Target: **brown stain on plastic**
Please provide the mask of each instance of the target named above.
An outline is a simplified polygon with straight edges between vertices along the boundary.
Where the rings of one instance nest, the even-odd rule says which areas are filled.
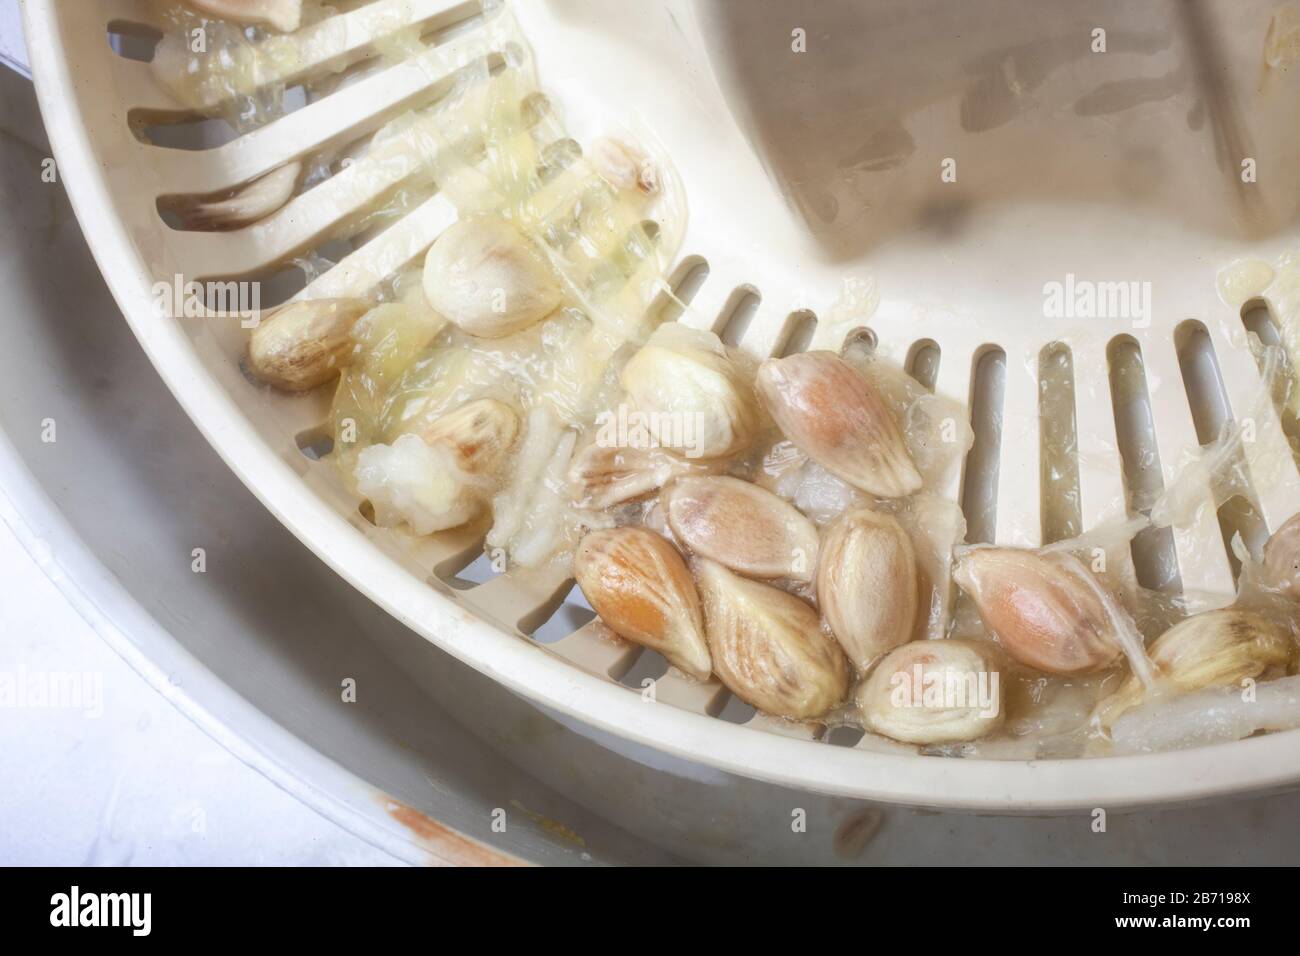
[[[391,818],[412,834],[429,854],[428,864],[434,866],[494,867],[511,867],[528,865],[525,861],[483,845],[443,825],[421,811],[400,802],[385,794],[379,793],[377,799]]]
[[[586,844],[584,839],[574,831],[560,822],[551,819],[526,807],[517,800],[512,800],[511,805],[520,811],[533,822],[542,828],[547,832],[576,846],[585,848]]]
[[[884,814],[880,809],[868,808],[853,815],[840,826],[835,836],[834,848],[837,855],[845,859],[854,859],[860,856],[867,846],[872,841],[884,822]]]

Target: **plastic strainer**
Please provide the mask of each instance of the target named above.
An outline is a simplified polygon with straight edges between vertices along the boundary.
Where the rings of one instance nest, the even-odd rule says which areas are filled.
[[[1289,272],[1223,268],[1248,259],[1280,265],[1297,242],[1300,136],[1296,115],[1300,9],[1264,2],[1118,4],[909,2],[792,4],[771,0],[631,4],[602,0],[517,3],[542,82],[580,143],[635,114],[662,144],[682,175],[692,211],[674,284],[691,306],[681,320],[706,325],[755,356],[841,344],[846,334],[869,335],[877,351],[971,408],[977,443],[945,491],[963,503],[972,539],[1031,545],[1110,522],[1179,476],[1191,453],[1235,418],[1250,417],[1250,440],[1238,443],[1250,492],[1134,547],[1138,575],[1207,607],[1232,595],[1231,532],[1257,540],[1300,506],[1296,463],[1246,337],[1248,325],[1268,342],[1291,313]],[[250,384],[239,371],[245,333],[234,324],[161,319],[154,309],[154,283],[187,278],[268,278],[292,257],[346,237],[359,202],[329,201],[337,176],[261,224],[225,234],[174,231],[159,214],[158,198],[226,190],[310,153],[361,139],[444,80],[448,52],[474,34],[478,4],[451,0],[384,0],[340,5],[339,17],[302,31],[304,57],[267,82],[288,84],[348,66],[352,80],[265,127],[205,149],[167,135],[199,118],[156,84],[145,58],[160,21],[146,0],[27,0],[26,15],[34,72],[60,171],[105,277],[154,364],[208,439],[263,502],[340,574],[428,639],[519,692],[592,725],[727,770],[817,790],[918,804],[1011,810],[1130,805],[1285,785],[1300,777],[1300,736],[1295,731],[1178,753],[1068,761],[961,760],[924,757],[868,739],[843,747],[833,735],[756,716],[738,722],[722,687],[663,674],[652,704],[626,682],[641,652],[608,643],[587,626],[555,637],[571,582],[468,574],[482,542],[468,533],[417,541],[371,526],[326,463],[313,460],[328,397],[288,398]],[[422,253],[456,213],[437,196],[381,232],[354,235],[345,259],[307,285],[305,296],[362,291]],[[422,61],[379,58],[389,34],[415,25],[438,42]]]

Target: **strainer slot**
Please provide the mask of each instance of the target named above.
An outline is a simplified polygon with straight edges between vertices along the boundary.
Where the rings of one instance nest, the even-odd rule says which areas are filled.
[[[1160,457],[1155,437],[1151,405],[1141,347],[1131,335],[1120,335],[1111,340],[1107,351],[1112,404],[1123,473],[1125,494],[1130,513],[1149,515],[1151,508],[1164,489]],[[1137,534],[1130,543],[1136,577],[1143,587],[1168,593],[1181,593],[1182,586],[1174,540],[1170,529],[1147,527]]]
[[[670,665],[666,658],[657,652],[647,648],[643,648],[630,667],[617,681],[624,686],[640,691],[645,689],[647,681],[657,681],[667,673]]]
[[[571,586],[571,580],[557,570],[545,569],[507,574],[496,572],[490,559],[486,571],[494,572],[492,577],[465,593],[464,598],[478,614],[496,622],[507,631],[522,636],[521,623],[538,626],[558,608]]]
[[[668,280],[671,292],[663,291],[651,307],[660,322],[678,321],[710,275],[709,263],[701,256],[693,255],[683,257],[677,264]]]
[[[1004,385],[1006,374],[1006,355],[1001,347],[988,345],[975,352],[969,402],[974,441],[966,459],[961,499],[962,509],[967,521],[966,543],[991,543],[995,540],[999,465],[1002,429]]]
[[[298,433],[295,437],[295,443],[304,456],[313,461],[321,461],[332,453],[334,448],[333,428],[328,422]]]
[[[164,149],[194,152],[216,149],[232,143],[241,138],[240,132],[224,119],[212,117],[189,117],[178,119],[137,110],[128,115],[128,125],[140,141],[147,145]]]
[[[734,290],[718,319],[718,333],[724,343],[730,346],[738,346],[743,339],[761,303],[761,294],[753,286],[745,285]]]
[[[823,738],[823,742],[835,746],[853,748],[861,741],[865,733],[862,728],[844,725],[830,728]]]
[[[564,583],[553,599],[527,615],[518,622],[519,630],[541,644],[553,644],[571,636],[595,619],[596,615],[575,583],[571,580]]]
[[[1300,467],[1300,421],[1297,417],[1297,410],[1300,406],[1300,377],[1297,377],[1291,353],[1283,347],[1276,320],[1266,303],[1259,298],[1248,301],[1242,308],[1241,315],[1244,328],[1256,335],[1264,346],[1282,349],[1282,365],[1271,397],[1295,463]],[[1262,374],[1264,370],[1264,356],[1256,355],[1256,362]]]
[[[362,501],[357,508],[357,514],[369,527],[378,527],[374,508],[372,503],[368,499]],[[354,518],[354,524],[356,523]]]
[[[811,311],[806,309],[793,312],[787,317],[782,336],[777,341],[775,351],[783,357],[799,353],[807,350],[814,337],[818,322],[817,316]]]
[[[923,339],[911,345],[904,367],[908,374],[928,391],[933,392],[938,377],[941,349],[933,339]]]
[[[263,278],[257,280],[260,284],[263,308],[274,308],[283,304],[298,295],[307,287],[309,280],[308,272],[298,264],[292,264],[276,269]]]
[[[1262,515],[1244,495],[1237,494],[1231,497],[1218,508],[1217,515],[1225,550],[1235,583],[1240,578],[1241,562],[1234,550],[1232,543],[1234,536],[1239,534],[1248,552],[1256,558],[1262,557],[1263,548],[1268,536],[1267,526]]]
[[[1198,441],[1204,448],[1219,440],[1233,421],[1234,417],[1212,341],[1204,325],[1195,319],[1180,323],[1175,332],[1175,346]],[[1255,496],[1249,470],[1240,446],[1229,449],[1229,458],[1223,468],[1234,476],[1244,494],[1233,495],[1218,507],[1217,516],[1234,581],[1240,575],[1240,562],[1231,548],[1232,537],[1238,533],[1256,556],[1261,555],[1263,542],[1267,537],[1266,525],[1253,502]]]
[[[163,38],[162,32],[155,27],[147,24],[116,18],[108,23],[106,32],[109,45],[115,54],[124,59],[147,64],[152,61],[158,44]]]
[[[633,664],[640,648],[618,637],[598,619],[594,619],[573,633],[549,645],[548,650],[586,672],[617,682]]]
[[[483,522],[477,522],[473,525],[437,536],[439,543],[444,545],[443,553],[431,561],[429,583],[436,586],[440,585],[460,589],[471,587],[474,583],[458,577],[469,565],[484,555],[484,544],[485,530],[481,530]]]
[[[302,293],[314,277],[333,271],[337,264],[345,260],[355,252],[349,239],[332,239],[312,248],[298,251],[290,263],[278,262],[266,267],[239,271],[233,270],[210,274],[186,275],[186,278],[199,283],[203,290],[205,307],[216,312],[222,311],[221,295],[229,299],[230,283],[251,282],[257,283],[258,303],[262,311],[280,306]],[[232,266],[240,263],[228,262],[208,262],[209,266]]]
[[[794,739],[812,741],[821,741],[828,729],[826,725],[813,721],[794,721],[757,712],[752,718],[744,724],[747,728]]]
[[[715,678],[702,682],[683,675],[671,669],[655,681],[655,698],[658,703],[667,704],[693,712],[716,716],[725,704],[730,692]]]
[[[758,713],[756,708],[733,695],[728,695],[716,715],[720,720],[739,725],[745,725],[752,721]]]
[[[1042,543],[1047,544],[1078,536],[1082,530],[1075,408],[1075,389],[1072,351],[1064,343],[1056,342],[1044,346],[1039,356],[1039,421],[1041,488],[1040,504]]]
[[[874,355],[879,345],[877,334],[869,327],[859,327],[849,332],[845,337],[841,350],[841,354],[852,361],[859,362],[865,361]]]
[[[1203,447],[1210,444],[1221,436],[1223,428],[1231,421],[1232,416],[1219,368],[1209,336],[1203,324],[1196,320],[1188,320],[1179,324],[1175,332],[1175,346],[1181,373],[1198,440]]]
[[[500,576],[501,572],[497,570],[490,555],[484,551],[481,542],[476,546],[448,559],[434,569],[434,573],[437,578],[455,589],[464,591],[471,590]]]
[[[327,272],[310,282],[301,294],[308,298],[370,298],[387,285],[388,278],[416,262],[443,231],[457,220],[455,209],[444,196],[435,195],[403,218],[387,226]]]

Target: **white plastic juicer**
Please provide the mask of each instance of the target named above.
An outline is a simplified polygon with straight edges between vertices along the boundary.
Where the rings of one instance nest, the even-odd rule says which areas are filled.
[[[689,197],[690,216],[671,281],[688,306],[680,321],[705,325],[755,357],[842,344],[847,335],[868,334],[877,352],[971,409],[976,444],[945,489],[965,510],[969,540],[1035,545],[1118,521],[1179,479],[1196,450],[1248,415],[1251,440],[1238,442],[1250,507],[1216,501],[1209,480],[1190,494],[1209,505],[1133,546],[1139,580],[1181,593],[1195,608],[1227,603],[1233,593],[1232,532],[1255,544],[1296,510],[1300,497],[1286,407],[1273,402],[1246,332],[1286,346],[1286,321],[1300,302],[1288,263],[1300,200],[1296,104],[1300,9],[1265,2],[1124,4],[899,2],[798,5],[772,0],[638,4],[557,0],[513,5],[530,50],[498,51],[535,60],[536,76],[580,144],[633,117],[670,155]],[[590,724],[698,761],[802,788],[919,804],[1011,809],[1130,804],[1285,784],[1300,775],[1294,732],[1179,753],[1072,761],[939,760],[864,738],[847,746],[817,728],[748,715],[738,724],[722,686],[663,673],[651,707],[626,682],[642,652],[608,643],[587,625],[568,633],[570,580],[468,574],[482,540],[453,532],[417,541],[368,523],[329,465],[309,454],[321,436],[328,396],[284,397],[250,383],[239,370],[246,334],[237,324],[164,319],[155,312],[154,285],[174,278],[272,278],[291,259],[328,247],[338,264],[313,277],[299,296],[362,294],[420,255],[457,214],[439,194],[380,232],[353,227],[382,190],[360,190],[366,155],[253,226],[227,233],[178,232],[159,213],[159,198],[220,193],[315,153],[365,139],[386,121],[430,97],[480,41],[480,5],[450,0],[377,0],[339,5],[339,14],[297,32],[297,55],[259,79],[271,90],[334,75],[344,79],[269,125],[213,142],[196,122],[230,104],[182,105],[158,83],[147,61],[165,22],[147,0],[27,1],[28,33],[41,100],[62,175],[107,281],[155,366],[224,459],[281,520],[346,579],[430,640],[516,691]],[[392,39],[415,26],[428,50],[397,59]],[[1143,387],[1120,387],[1126,369]]]

